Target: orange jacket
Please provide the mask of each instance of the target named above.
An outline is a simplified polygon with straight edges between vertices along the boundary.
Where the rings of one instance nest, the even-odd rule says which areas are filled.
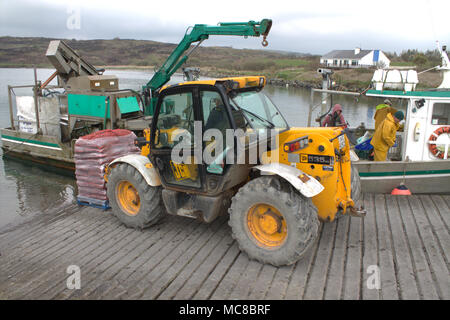
[[[393,118],[392,114],[388,113],[385,120],[382,122],[376,130],[374,135],[371,141],[371,145],[376,149],[382,151],[386,151],[395,144],[396,137],[396,133],[399,128],[399,124],[395,122],[394,118]]]

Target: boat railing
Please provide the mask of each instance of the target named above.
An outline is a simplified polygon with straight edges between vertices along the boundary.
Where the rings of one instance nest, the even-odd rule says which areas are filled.
[[[16,130],[14,115],[13,102],[13,95],[16,95],[13,89],[20,89],[31,88],[33,92],[34,106],[36,118],[36,123],[37,133],[41,133],[40,119],[39,114],[39,97],[40,93],[44,86],[41,86],[41,82],[37,80],[37,75],[36,68],[34,68],[34,84],[30,85],[8,85],[8,100],[9,104],[10,124],[12,130]],[[47,85],[46,83],[45,88],[48,89],[59,89],[62,87],[55,85]]]

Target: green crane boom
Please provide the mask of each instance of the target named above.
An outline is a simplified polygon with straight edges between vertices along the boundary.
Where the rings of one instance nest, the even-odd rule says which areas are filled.
[[[253,21],[245,22],[220,23],[216,26],[212,26],[203,24],[197,24],[193,27],[189,27],[181,41],[159,70],[154,75],[148,83],[143,88],[144,95],[151,96],[150,100],[146,99],[145,114],[152,115],[156,105],[157,97],[157,93],[160,88],[169,81],[171,77],[186,61],[193,50],[211,35],[219,35],[252,36],[256,37],[263,36],[262,46],[267,46],[267,42],[266,38],[271,28],[272,20],[268,19],[264,19],[259,22]],[[198,42],[198,45],[185,55],[182,55],[190,48],[191,44]]]

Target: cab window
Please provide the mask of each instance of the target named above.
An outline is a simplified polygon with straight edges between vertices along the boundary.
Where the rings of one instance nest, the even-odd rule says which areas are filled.
[[[206,130],[214,128],[219,130],[224,131],[229,128],[231,128],[225,106],[221,97],[219,93],[215,91],[201,91],[200,95],[202,103],[203,115],[203,120],[204,130]]]
[[[174,138],[181,134],[192,137],[191,142],[192,144],[194,133],[194,119],[193,100],[191,92],[185,92],[165,96],[161,104],[161,107],[156,126],[155,148],[173,148],[180,140]]]

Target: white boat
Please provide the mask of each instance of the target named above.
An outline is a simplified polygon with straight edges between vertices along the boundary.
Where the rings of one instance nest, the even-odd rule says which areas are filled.
[[[396,144],[388,152],[388,161],[377,162],[360,159],[351,163],[357,169],[360,176],[362,191],[377,193],[390,193],[396,187],[403,183],[409,188],[412,193],[450,193],[450,63],[445,47],[439,49],[442,57],[442,65],[436,68],[443,72],[443,82],[438,88],[420,91],[413,91],[416,83],[411,84],[406,77],[401,77],[400,83],[388,78],[389,72],[383,72],[377,71],[373,80],[374,89],[366,91],[365,96],[394,100],[394,105],[406,105],[404,129],[402,132],[397,132]],[[314,90],[318,92],[343,93],[338,91],[324,90]],[[416,79],[409,74],[409,79]],[[390,74],[400,74],[395,71]],[[387,85],[392,85],[392,89]]]

